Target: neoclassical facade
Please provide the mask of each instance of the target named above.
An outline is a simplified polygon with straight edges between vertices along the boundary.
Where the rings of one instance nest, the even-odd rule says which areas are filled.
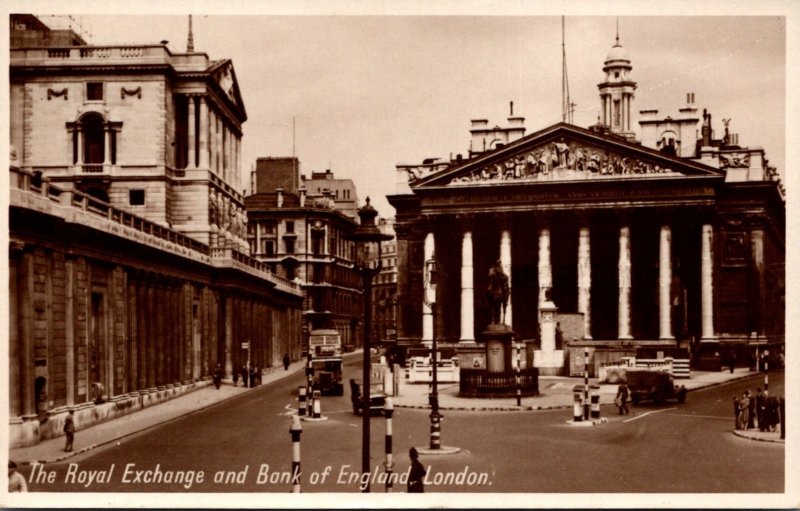
[[[509,128],[487,129],[485,120],[474,121],[469,159],[398,166],[398,193],[388,198],[395,208],[398,255],[398,340],[408,345],[433,339],[455,345],[481,341],[481,333],[492,320],[486,293],[490,269],[498,259],[511,281],[506,320],[518,339],[540,343],[540,309],[556,306],[566,344],[590,346],[599,361],[604,350],[634,349],[638,345],[691,347],[696,358],[719,358],[726,349],[766,343],[784,343],[785,207],[782,187],[760,148],[740,147],[726,128],[724,138],[714,139],[710,114],[704,111],[699,131],[693,93],[679,116],[657,119],[657,111],[642,112],[642,141],[633,139],[629,118],[636,83],[630,80],[631,61],[617,41],[605,63],[606,81],[599,85],[603,120],[587,129],[562,122],[525,136],[519,129],[520,117],[509,117]],[[436,317],[425,303],[425,262],[434,258],[439,270]]]

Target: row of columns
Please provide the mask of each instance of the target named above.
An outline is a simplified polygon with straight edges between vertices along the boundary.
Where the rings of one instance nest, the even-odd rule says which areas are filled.
[[[631,94],[624,94],[619,100],[619,127],[621,131],[630,131],[631,101]],[[615,116],[614,99],[611,94],[606,94],[602,96],[602,102],[605,126],[615,126],[614,121]]]
[[[618,339],[632,339],[631,328],[631,247],[630,226],[622,225],[619,232],[618,283]],[[663,340],[674,339],[671,322],[670,288],[672,279],[672,246],[671,227],[663,224],[660,229],[659,252],[659,338]],[[472,231],[466,230],[462,237],[460,341],[467,342],[474,341],[474,287],[473,246]],[[702,340],[714,340],[713,311],[713,256],[712,252],[713,228],[710,224],[703,224],[701,232],[701,292]],[[580,226],[578,236],[578,312],[584,313],[585,339],[591,339],[591,271],[590,230],[588,226]],[[547,301],[552,285],[552,272],[549,227],[542,227],[539,231],[538,279],[539,283],[538,304]],[[511,235],[509,229],[502,229],[500,239],[500,260],[505,273],[509,276],[509,291],[512,285],[511,270]],[[432,340],[434,327],[431,307],[427,304],[431,301],[431,290],[426,286],[424,290],[422,341]],[[434,233],[428,232],[424,244],[424,261],[432,259],[435,249]],[[512,305],[510,295],[506,314],[506,324],[512,325]]]
[[[239,186],[241,143],[240,137],[231,129],[226,124],[223,117],[210,108],[206,97],[201,95],[188,95],[187,169],[209,168],[222,177],[222,179],[236,187]],[[196,129],[196,110],[199,111],[199,134]]]

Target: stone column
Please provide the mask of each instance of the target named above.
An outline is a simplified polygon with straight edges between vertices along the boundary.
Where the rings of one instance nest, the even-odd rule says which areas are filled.
[[[590,240],[590,230],[587,224],[580,227],[579,231],[578,250],[578,312],[584,314],[584,338],[588,340],[592,340],[591,329],[591,263]]]
[[[462,249],[461,285],[460,338],[460,342],[475,342],[474,329],[474,312],[473,251],[472,232],[468,230],[463,233]]]
[[[195,97],[191,96],[187,96],[188,124],[188,132],[187,137],[188,141],[187,146],[187,168],[193,169],[197,167],[196,156],[196,144],[195,121]]]
[[[511,240],[510,229],[504,229],[501,231],[500,250],[500,260],[504,272],[508,277],[508,289],[509,293],[507,306],[505,316],[503,323],[513,328],[512,303],[512,279]]]
[[[207,101],[204,97],[200,97],[199,100],[200,118],[199,135],[199,167],[204,169],[209,168],[209,115]]]
[[[111,128],[108,123],[104,123],[103,129],[104,133],[104,148],[103,165],[110,165],[111,161],[110,141],[111,135]]]
[[[674,339],[671,327],[671,314],[670,293],[672,278],[671,255],[671,229],[669,225],[662,225],[660,230],[659,271],[659,340],[666,340]]]
[[[434,240],[434,234],[430,231],[426,236],[424,244],[423,275],[423,300],[422,307],[423,313],[422,322],[422,341],[432,342],[433,338],[433,319],[431,307],[424,302],[429,301],[434,297],[428,288],[425,284],[426,272],[425,266],[426,262],[434,256],[435,245]]]
[[[539,235],[539,250],[538,273],[538,280],[539,290],[538,303],[540,304],[547,301],[548,295],[552,287],[552,273],[550,255],[550,232],[549,227],[541,227]]]
[[[632,339],[631,330],[630,302],[631,284],[630,236],[630,228],[626,225],[620,228],[618,273],[619,277],[619,299],[618,322],[618,337],[621,339]]]
[[[76,388],[75,351],[74,341],[75,321],[75,302],[74,289],[76,277],[74,259],[68,256],[65,260],[65,284],[64,288],[65,300],[65,336],[66,404],[70,406],[75,404]]]
[[[702,227],[701,250],[701,316],[702,320],[701,337],[701,341],[712,341],[716,339],[713,320],[713,226],[705,223]]]
[[[83,165],[84,161],[84,135],[82,125],[79,124],[77,128],[78,145],[77,158],[77,165]]]
[[[224,312],[225,316],[224,333],[225,337],[224,342],[225,355],[224,370],[224,375],[227,377],[232,377],[233,373],[233,363],[232,359],[233,343],[233,324],[234,316],[233,312],[234,308],[233,298],[229,295],[223,297],[224,303]]]
[[[21,391],[21,402],[20,413],[25,418],[36,418],[35,407],[35,401],[38,397],[35,392],[34,383],[36,375],[34,367],[35,356],[34,335],[33,299],[34,283],[36,279],[33,253],[25,252],[21,256],[20,267],[22,291],[18,293],[19,299],[19,322],[20,326],[19,337],[19,360],[20,368],[19,372]],[[16,391],[18,387],[12,382],[12,389]],[[13,395],[12,399],[19,399],[19,395]]]
[[[750,232],[753,283],[755,290],[756,302],[754,305],[756,322],[754,328],[758,336],[761,337],[765,336],[764,319],[765,319],[763,311],[766,304],[764,244],[764,229],[755,226]]]

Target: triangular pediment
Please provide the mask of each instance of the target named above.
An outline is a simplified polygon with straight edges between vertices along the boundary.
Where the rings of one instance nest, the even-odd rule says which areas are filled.
[[[687,176],[723,176],[721,171],[694,161],[668,155],[625,140],[619,137],[600,134],[564,123],[561,123],[527,136],[508,145],[480,155],[460,164],[448,167],[424,177],[411,184],[412,188],[443,187],[464,187],[503,184],[527,184],[564,181],[625,180],[630,179],[665,178]]]
[[[246,117],[244,106],[232,62],[227,59],[216,63],[209,69],[211,76],[220,88],[227,98],[237,109],[242,116]]]

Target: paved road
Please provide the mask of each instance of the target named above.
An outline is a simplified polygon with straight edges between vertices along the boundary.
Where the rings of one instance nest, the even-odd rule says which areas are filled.
[[[732,435],[732,395],[764,383],[758,375],[753,378],[690,393],[685,405],[635,406],[633,416],[609,415],[609,423],[593,427],[578,427],[567,424],[572,410],[525,412],[447,412],[443,424],[443,444],[462,447],[460,454],[422,457],[423,464],[430,466],[428,491],[455,492],[682,492],[782,492],[784,487],[784,445],[750,441]],[[305,381],[299,374],[210,408],[58,464],[46,464],[44,473],[24,469],[32,491],[229,492],[286,492],[290,490],[291,444],[288,430],[297,386]],[[358,492],[361,457],[361,419],[352,413],[348,389],[343,397],[325,397],[322,412],[329,420],[318,423],[303,422],[302,446],[303,492]],[[408,469],[408,447],[427,445],[430,428],[427,410],[398,409],[394,421],[394,449],[398,459],[395,472],[403,475]],[[384,491],[382,480],[385,421],[381,416],[372,418],[373,492]],[[772,374],[769,390],[783,395],[783,374]],[[361,376],[357,360],[346,365],[345,378]],[[611,407],[603,407],[604,414],[614,411]]]

